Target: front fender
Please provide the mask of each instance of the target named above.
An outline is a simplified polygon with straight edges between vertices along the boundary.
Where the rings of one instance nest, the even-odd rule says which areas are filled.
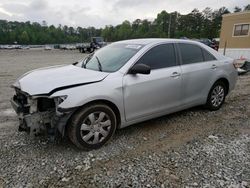
[[[120,78],[114,78],[116,79],[108,80],[103,80],[103,81],[91,84],[75,87],[63,90],[61,90],[50,96],[52,97],[63,96],[67,96],[67,98],[61,103],[57,106],[61,109],[71,109],[82,106],[90,102],[98,100],[105,100],[110,102],[114,104],[118,109],[122,118],[124,117],[123,96],[122,83],[122,79]]]

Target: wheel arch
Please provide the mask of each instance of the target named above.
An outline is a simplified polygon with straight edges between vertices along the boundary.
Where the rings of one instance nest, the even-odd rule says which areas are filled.
[[[99,103],[104,104],[111,108],[115,114],[116,115],[117,127],[118,128],[120,128],[121,122],[121,113],[118,107],[112,102],[108,100],[104,99],[95,99],[97,100],[93,100],[86,103],[78,107],[77,108],[71,115],[71,116],[68,120],[66,124],[65,129],[67,131],[69,124],[69,123],[71,120],[71,119],[74,115],[75,114],[86,106],[93,104]]]
[[[229,90],[229,82],[227,78],[223,77],[222,77],[218,79],[214,82],[214,84],[213,85],[218,82],[223,82],[225,84],[226,88],[226,96],[228,94]]]
[[[216,79],[213,83],[212,81],[212,85],[210,87],[210,89],[209,89],[207,94],[206,101],[207,102],[209,95],[210,92],[214,85],[218,82],[223,82],[225,84],[226,88],[226,96],[228,94],[229,90],[229,82],[227,78],[223,77]]]
[[[225,100],[225,98],[229,91],[229,82],[227,78],[223,77],[222,77],[220,78],[219,78],[215,81],[211,87],[207,96],[207,100],[205,105],[209,110],[214,111],[219,109],[224,102]],[[218,106],[215,106],[211,105],[211,93],[213,90],[213,89],[218,83],[223,84],[225,87],[225,92],[223,100]]]

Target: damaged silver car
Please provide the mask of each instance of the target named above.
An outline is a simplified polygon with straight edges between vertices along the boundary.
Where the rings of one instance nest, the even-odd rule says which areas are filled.
[[[13,85],[16,93],[10,102],[18,115],[20,123],[19,130],[25,131],[34,136],[47,133],[52,138],[59,135],[68,135],[71,141],[78,147],[84,149],[95,149],[100,147],[108,141],[117,129],[150,119],[199,105],[204,105],[211,110],[218,110],[224,102],[226,95],[234,88],[237,77],[237,72],[234,66],[233,60],[222,55],[201,43],[187,40],[165,39],[137,39],[113,43],[96,51],[77,64],[56,66],[38,69],[27,73],[18,79]]]

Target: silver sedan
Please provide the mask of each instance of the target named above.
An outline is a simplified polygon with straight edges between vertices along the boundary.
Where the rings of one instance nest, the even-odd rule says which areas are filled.
[[[166,39],[138,39],[115,42],[96,51],[80,62],[69,65],[49,67],[32,71],[19,78],[13,85],[16,92],[11,102],[19,117],[20,121],[19,130],[27,132],[32,135],[37,135],[45,133],[53,137],[58,134],[67,135],[76,146],[83,149],[95,149],[100,147],[110,140],[116,129],[185,109],[199,105],[204,105],[211,110],[218,110],[222,105],[228,93],[234,88],[237,78],[237,74],[233,60],[218,53],[212,49],[201,43],[188,40]]]

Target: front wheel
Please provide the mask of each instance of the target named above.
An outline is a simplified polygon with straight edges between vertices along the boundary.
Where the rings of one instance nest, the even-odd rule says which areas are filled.
[[[71,122],[70,122],[68,131],[70,140],[80,149],[95,149],[99,148],[109,141],[116,129],[117,123],[115,114],[111,108],[104,104],[94,104],[86,106],[81,110],[76,113],[72,118]]]
[[[220,109],[225,100],[226,94],[226,87],[224,83],[220,81],[218,82],[216,82],[211,89],[208,96],[206,105],[208,109],[212,110],[213,111]]]

